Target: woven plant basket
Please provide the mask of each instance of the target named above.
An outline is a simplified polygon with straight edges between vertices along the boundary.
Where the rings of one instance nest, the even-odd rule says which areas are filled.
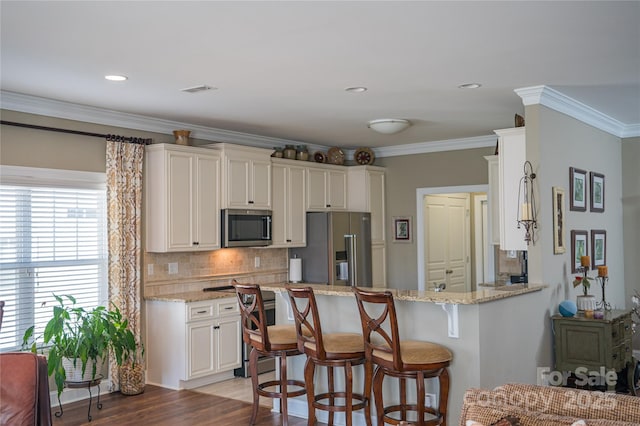
[[[120,392],[125,395],[137,395],[144,392],[145,384],[145,377],[143,365],[138,363],[133,367],[130,365],[123,365],[119,367],[120,387]]]

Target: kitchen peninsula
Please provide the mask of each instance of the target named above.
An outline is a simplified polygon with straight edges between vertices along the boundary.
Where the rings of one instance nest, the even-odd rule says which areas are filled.
[[[450,369],[451,382],[449,395],[448,424],[458,423],[465,390],[471,387],[491,388],[507,382],[536,383],[539,352],[542,342],[527,338],[529,328],[543,328],[551,313],[541,318],[538,307],[545,304],[549,297],[546,293],[547,285],[532,285],[527,287],[515,286],[493,288],[489,287],[473,292],[426,291],[389,289],[394,295],[401,336],[405,339],[417,339],[437,342],[449,348],[454,356]],[[359,316],[354,295],[348,286],[309,285],[314,289],[322,320],[323,331],[361,332]],[[191,291],[187,292],[147,297],[147,305],[172,305],[177,303],[196,304],[214,300],[228,300],[229,294],[213,292]],[[261,284],[262,289],[276,292],[276,324],[293,323],[285,285],[279,284]],[[290,414],[301,417],[307,417],[306,400],[302,397],[290,400],[289,405]],[[289,360],[289,375],[303,377],[304,357],[300,356]],[[354,371],[354,383],[357,388],[362,386],[363,372],[357,367]],[[397,384],[385,381],[385,392],[397,394]],[[523,337],[516,342],[503,341],[506,335],[519,335]],[[320,368],[317,384],[326,383],[326,373]],[[354,418],[355,424],[364,424],[364,417],[357,412]],[[427,381],[427,393],[438,393],[432,384]],[[337,376],[337,382],[341,384],[341,378]],[[319,421],[327,421],[320,416]],[[149,317],[148,324],[154,320]]]
[[[530,285],[526,287],[508,287],[488,288],[471,292],[444,292],[389,289],[394,295],[401,337],[405,339],[426,340],[437,342],[449,348],[453,353],[453,361],[449,369],[451,378],[449,394],[448,424],[458,424],[465,390],[471,387],[491,388],[507,382],[537,383],[538,350],[542,342],[527,339],[527,330],[533,327],[542,328],[550,315],[541,318],[536,307],[544,305],[549,296],[544,294],[547,285]],[[354,296],[350,288],[341,286],[311,285],[315,292],[322,322],[323,332],[361,332],[360,320]],[[284,285],[261,285],[262,289],[276,291],[276,323],[293,323],[288,298]],[[306,418],[307,406],[303,397],[289,402],[289,412]],[[289,374],[303,376],[304,357],[295,357],[289,360]],[[385,379],[385,394],[398,396],[398,386],[394,381]],[[363,374],[362,369],[354,369],[354,385],[356,390],[362,386]],[[317,386],[327,383],[325,369],[319,369]],[[365,424],[361,413],[354,413],[354,424]],[[506,335],[519,335],[523,337],[516,342],[503,340]],[[427,381],[427,393],[438,393],[433,383]],[[413,396],[413,386],[409,385],[409,395]],[[337,377],[336,381],[342,385],[341,378]],[[327,421],[320,416],[319,421]]]

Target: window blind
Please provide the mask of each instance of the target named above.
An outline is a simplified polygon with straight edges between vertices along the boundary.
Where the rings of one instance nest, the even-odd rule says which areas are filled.
[[[104,188],[94,189],[33,185],[11,185],[1,184],[0,189],[0,300],[5,300],[5,310],[0,337],[0,351],[20,350],[24,330],[35,324],[35,336],[41,336],[47,321],[51,318],[53,305],[58,304],[52,295],[71,295],[76,298],[78,306],[91,308],[105,303],[107,276],[106,219],[106,192]]]

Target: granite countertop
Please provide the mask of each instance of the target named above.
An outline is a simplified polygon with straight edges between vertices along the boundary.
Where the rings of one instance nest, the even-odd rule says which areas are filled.
[[[396,300],[435,303],[463,304],[463,305],[484,303],[516,296],[533,292],[540,291],[548,286],[543,284],[529,284],[527,288],[520,285],[514,286],[482,287],[475,291],[469,292],[452,292],[448,291],[436,292],[432,290],[421,291],[415,290],[404,290],[380,288],[368,288],[374,291],[390,290]],[[145,300],[150,300],[172,302],[193,302],[235,297],[233,292],[215,292],[193,291],[189,292],[145,297]],[[311,286],[317,295],[345,296],[352,296],[353,294],[350,287],[342,286],[330,286],[322,284],[297,283],[299,284],[287,284],[293,286]],[[279,292],[283,292],[286,288],[284,283],[260,284],[261,289]]]

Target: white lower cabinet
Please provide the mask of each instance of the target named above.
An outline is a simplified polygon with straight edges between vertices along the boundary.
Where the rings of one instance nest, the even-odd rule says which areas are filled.
[[[155,301],[146,301],[147,316],[147,383],[175,389],[187,389],[232,378],[233,370],[241,366],[241,323],[238,303],[235,297],[194,302]]]

